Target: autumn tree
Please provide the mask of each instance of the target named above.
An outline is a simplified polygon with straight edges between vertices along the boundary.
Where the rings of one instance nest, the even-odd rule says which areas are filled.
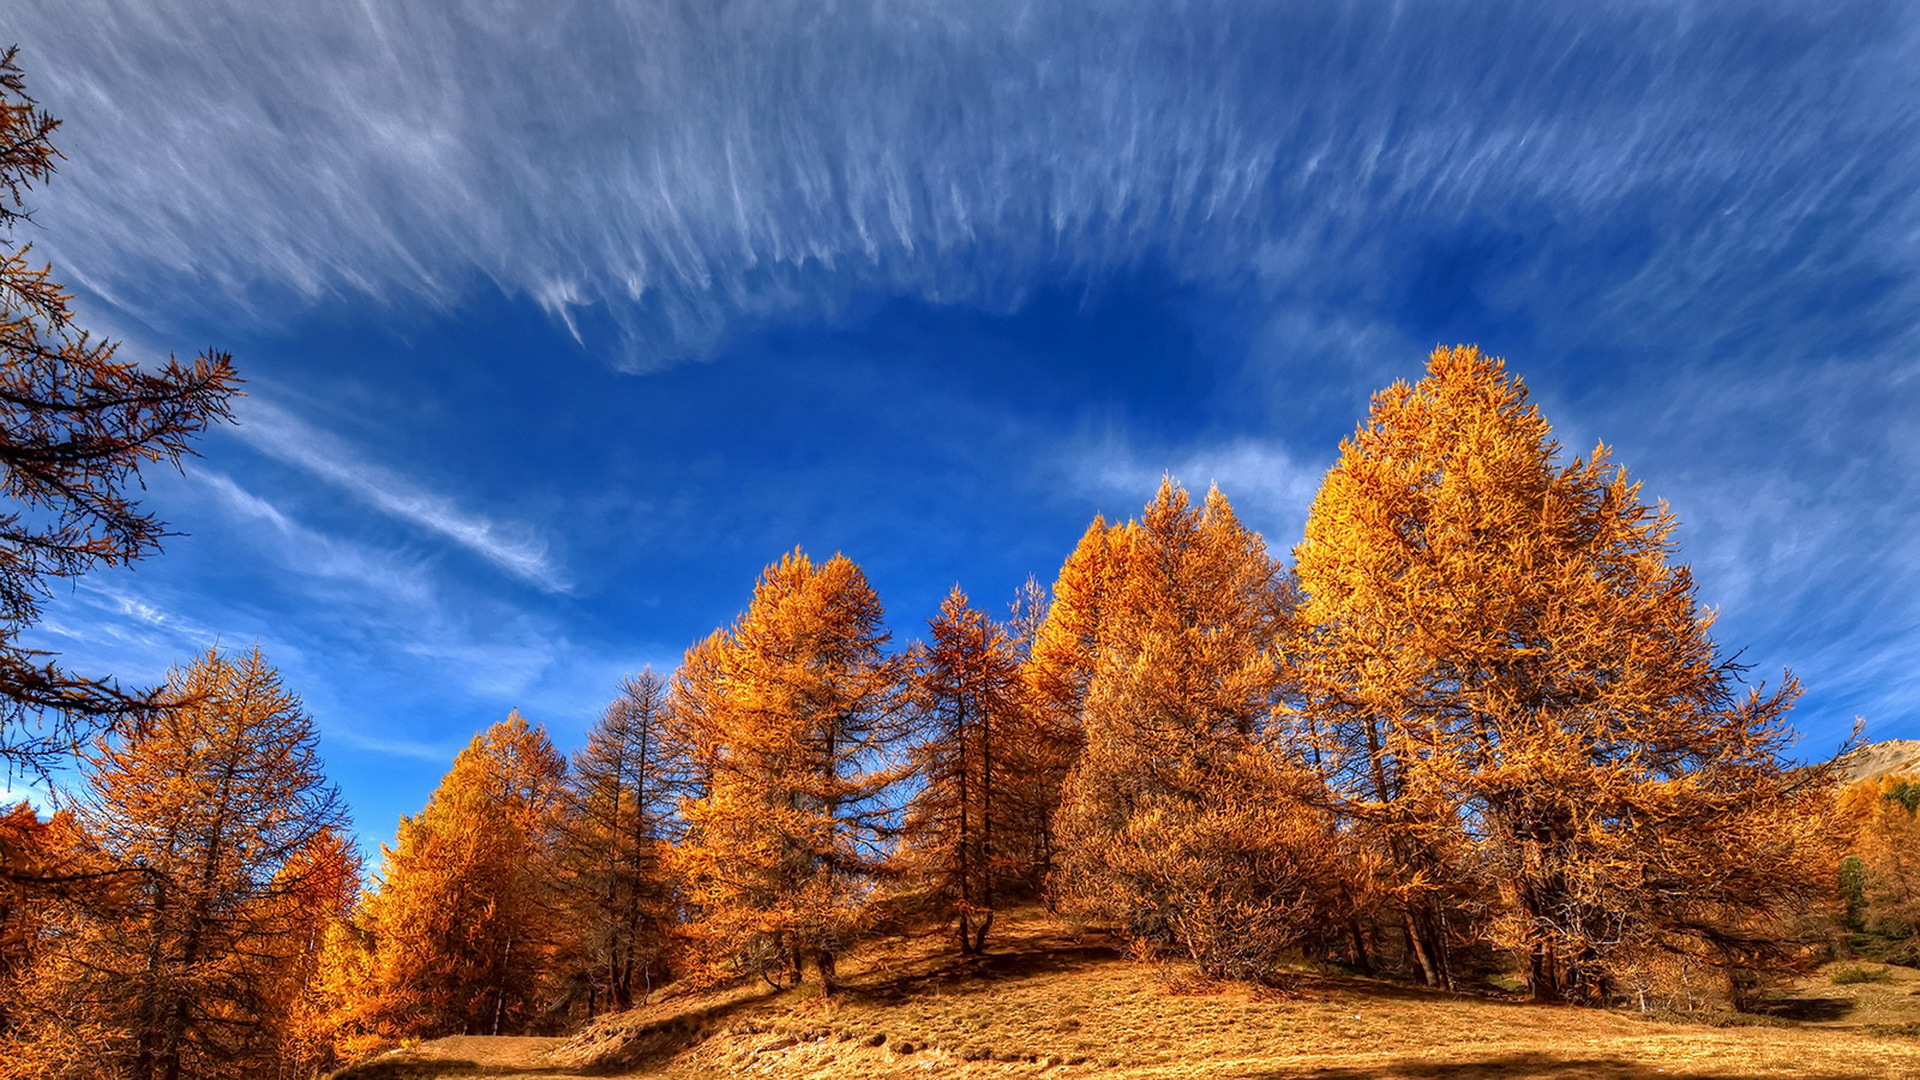
[[[182,703],[137,732],[99,741],[85,759],[87,786],[73,813],[95,864],[109,868],[116,887],[58,908],[56,943],[36,960],[30,982],[36,992],[18,1001],[16,1060],[38,1061],[42,1075],[56,1075],[83,1059],[83,1075],[133,1078],[240,1077],[276,1064],[283,1048],[287,965],[307,952],[311,923],[340,887],[339,840],[346,819],[337,794],[322,774],[312,722],[255,648],[234,658],[210,651],[170,679],[166,692]]]
[[[1009,796],[1021,809],[1021,821],[1006,837],[1005,849],[1025,867],[1028,891],[1042,893],[1058,862],[1057,825],[1063,788],[1084,746],[1087,699],[1099,653],[1098,631],[1112,576],[1115,538],[1122,531],[1097,514],[1061,567],[1051,592],[1044,593],[1032,584],[1017,604],[1015,648],[1022,654],[1022,676],[1027,707],[1022,713],[1023,731],[1010,748],[1021,760],[1009,773]]]
[[[26,195],[50,179],[60,156],[50,139],[60,124],[28,97],[13,48],[0,53],[0,482],[8,502],[0,510],[0,757],[11,767],[41,770],[77,746],[100,720],[132,715],[149,717],[160,700],[150,693],[123,691],[111,681],[75,676],[20,642],[58,581],[76,577],[96,567],[123,565],[158,551],[166,527],[135,500],[143,466],[164,461],[177,466],[197,434],[228,417],[237,381],[227,354],[208,352],[185,366],[172,360],[155,370],[116,360],[116,343],[92,337],[73,322],[69,295],[46,264],[34,266],[30,244],[14,243],[13,229],[29,219]]]
[[[30,1051],[22,1051],[23,1025],[30,1025],[41,994],[35,967],[50,955],[76,912],[116,909],[124,905],[126,878],[139,870],[112,864],[80,829],[69,806],[44,819],[29,801],[22,800],[0,816],[0,863],[9,869],[0,879],[0,1078],[11,1075],[4,1063],[11,1058],[41,1064],[49,1047],[42,1041]],[[89,1048],[69,1037],[66,1049],[86,1052]]]
[[[902,772],[890,749],[898,734],[903,665],[888,655],[879,599],[857,566],[841,554],[818,565],[797,550],[766,569],[747,609],[729,630],[696,647],[674,681],[674,711],[702,792],[682,806],[688,832],[673,858],[685,885],[692,938],[710,976],[758,973],[777,986],[798,983],[807,962],[813,962],[827,991],[834,987],[836,959],[860,934],[897,811],[883,799]]]
[[[678,834],[677,802],[686,788],[686,765],[667,714],[667,682],[649,668],[628,680],[589,733],[587,745],[573,756],[558,850],[568,930],[586,978],[588,1015],[604,1008],[621,1011],[643,1002],[667,976],[671,932],[676,919],[677,889],[665,866],[664,852]]]
[[[1091,635],[1097,647],[1085,693],[1085,746],[1066,784],[1061,830],[1066,857],[1060,884],[1073,908],[1119,922],[1139,947],[1188,955],[1209,975],[1265,978],[1283,950],[1300,942],[1323,916],[1336,860],[1327,821],[1313,812],[1307,799],[1312,779],[1273,754],[1262,738],[1280,686],[1277,653],[1292,599],[1285,579],[1258,535],[1244,528],[1216,488],[1199,508],[1169,478],[1140,517],[1108,536],[1110,567],[1101,612]]]
[[[971,606],[956,584],[931,621],[929,642],[915,654],[911,693],[916,733],[915,770],[921,785],[908,807],[902,859],[915,889],[937,914],[951,920],[962,954],[979,954],[984,948],[1004,882],[1021,868],[1003,852],[1021,810],[1008,791],[1026,715],[1019,659],[1007,631]]]
[[[383,847],[377,886],[361,906],[356,932],[337,930],[326,963],[332,971],[364,969],[365,981],[333,1006],[342,1019],[341,1043],[358,1045],[410,1037],[521,1032],[541,1019],[559,929],[554,925],[552,850],[566,764],[542,730],[515,712],[473,739],[459,755],[420,813],[402,819],[395,844]]]
[[[12,868],[14,874],[0,878],[0,1009],[4,1010],[11,986],[32,960],[40,937],[40,912],[44,899],[26,879],[47,879],[56,875],[63,859],[62,845],[52,836],[53,824],[40,816],[30,802],[24,799],[0,815],[0,864]],[[7,1028],[4,1012],[0,1010],[0,1030]]]
[[[1449,899],[1497,892],[1499,903],[1472,927],[1522,956],[1535,998],[1603,1001],[1612,991],[1613,960],[1635,949],[1700,950],[1738,979],[1778,941],[1777,917],[1819,893],[1807,873],[1826,773],[1787,770],[1785,713],[1799,690],[1790,677],[1772,692],[1740,692],[1740,668],[1718,654],[1687,567],[1673,562],[1675,521],[1663,506],[1649,507],[1605,449],[1563,465],[1545,420],[1501,362],[1461,346],[1433,352],[1425,379],[1376,394],[1369,419],[1346,441],[1315,502],[1296,559],[1305,631],[1294,650],[1300,722],[1351,819],[1377,843],[1419,968],[1429,982],[1451,982],[1449,918],[1474,917]]]
[[[261,1021],[276,1035],[277,1076],[317,1077],[343,1062],[334,1049],[326,996],[321,984],[329,929],[349,918],[362,886],[362,861],[349,836],[338,830],[328,830],[318,834],[277,871],[276,898],[263,912],[262,922],[276,932],[262,944],[261,955],[264,965]]]
[[[1846,856],[1840,866],[1842,887],[1849,927],[1862,951],[1881,959],[1910,964],[1920,959],[1920,776],[1891,775],[1852,782],[1839,796],[1838,814],[1846,840]]]

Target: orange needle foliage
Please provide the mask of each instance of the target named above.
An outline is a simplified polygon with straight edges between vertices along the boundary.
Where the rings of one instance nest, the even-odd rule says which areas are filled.
[[[378,887],[362,903],[357,928],[340,927],[329,935],[328,980],[337,989],[331,1008],[342,1045],[365,1046],[408,1037],[519,1032],[540,1015],[558,929],[552,923],[550,852],[566,766],[542,730],[515,713],[477,737],[460,753],[421,813],[402,820],[396,844],[384,848]]]
[[[7,1062],[20,1076],[241,1077],[299,1054],[295,1015],[316,944],[311,928],[342,906],[355,873],[339,831],[345,823],[336,792],[322,777],[312,723],[256,649],[231,660],[211,651],[171,679],[167,692],[182,704],[142,731],[98,745],[88,757],[88,790],[73,814],[67,880],[94,880],[96,888],[70,892],[46,912],[58,932],[42,936],[32,968],[14,985]]]
[[[687,787],[683,755],[671,736],[666,681],[649,669],[626,681],[620,694],[589,733],[587,746],[575,754],[567,788],[568,800],[559,839],[560,884],[575,964],[585,972],[588,1016],[604,1007],[622,1011],[645,1001],[653,987],[667,980],[671,930],[677,920],[677,888],[664,863],[664,854],[678,832],[676,803]]]
[[[1434,352],[1425,379],[1376,394],[1370,418],[1346,443],[1314,504],[1297,560],[1305,634],[1293,649],[1300,718],[1330,783],[1358,827],[1387,855],[1385,889],[1397,896],[1419,967],[1430,982],[1451,982],[1454,941],[1480,934],[1521,954],[1536,998],[1602,1001],[1617,990],[1617,970],[1653,949],[1710,960],[1727,970],[1738,1000],[1747,968],[1779,941],[1778,917],[1818,899],[1825,773],[1789,773],[1781,759],[1791,737],[1783,717],[1799,690],[1790,677],[1771,693],[1737,693],[1738,667],[1718,656],[1686,566],[1672,564],[1674,520],[1664,507],[1650,509],[1601,445],[1589,458],[1561,465],[1546,422],[1499,361],[1464,346]],[[1463,918],[1498,894],[1482,925],[1458,926]]]
[[[799,982],[805,961],[813,961],[827,990],[834,985],[834,958],[856,939],[870,902],[894,811],[882,798],[904,771],[888,749],[899,733],[902,662],[885,654],[880,602],[858,567],[839,554],[819,566],[797,550],[766,569],[748,607],[732,627],[692,650],[674,685],[674,717],[702,791],[682,807],[688,834],[673,856],[688,893],[689,934],[709,978],[735,973],[758,974],[779,986]]]
[[[1019,659],[1006,631],[969,605],[966,595],[955,586],[930,624],[931,641],[917,653],[913,684],[916,735],[916,770],[922,786],[909,805],[900,868],[939,917],[952,920],[961,953],[971,955],[983,952],[1004,879],[1016,878],[1021,867],[1004,853],[1019,825],[1021,809],[1008,782],[1022,762],[1017,743],[1023,733],[1025,713]]]
[[[1277,655],[1293,596],[1259,536],[1242,527],[1216,488],[1197,509],[1169,479],[1140,517],[1106,534],[1107,566],[1100,612],[1092,627],[1091,673],[1085,685],[1084,748],[1066,785],[1060,829],[1066,859],[1060,885],[1074,909],[1121,923],[1139,950],[1181,952],[1197,961],[1204,975],[1270,978],[1284,950],[1311,935],[1338,891],[1338,854],[1330,822],[1304,799],[1311,777],[1275,754],[1263,737],[1280,685]]]
[[[1021,744],[1027,760],[1018,777],[1021,800],[1029,808],[1021,841],[1028,856],[1030,886],[1036,891],[1044,890],[1057,858],[1056,827],[1063,787],[1084,745],[1087,698],[1099,652],[1099,627],[1113,573],[1115,536],[1121,531],[1097,514],[1060,570],[1051,595],[1033,625],[1022,670],[1028,701],[1028,730]]]
[[[1867,953],[1890,961],[1911,964],[1920,959],[1920,812],[1920,776],[1892,775],[1850,784],[1841,795],[1838,812],[1849,843],[1849,856],[1841,863],[1847,927],[1856,933],[1855,942]]]

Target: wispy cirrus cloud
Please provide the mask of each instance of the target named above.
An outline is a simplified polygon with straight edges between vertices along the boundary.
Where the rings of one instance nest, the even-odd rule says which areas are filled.
[[[1151,496],[1164,476],[1182,484],[1195,499],[1211,485],[1219,487],[1244,525],[1261,532],[1273,557],[1290,558],[1290,549],[1301,537],[1309,508],[1330,463],[1306,463],[1278,442],[1241,439],[1213,446],[1174,450],[1152,454],[1110,435],[1100,441],[1072,449],[1062,464],[1070,486],[1097,498],[1123,500],[1119,518],[1130,516]]]
[[[239,406],[236,433],[252,447],[346,492],[373,509],[451,543],[550,593],[567,591],[569,584],[548,553],[547,545],[532,528],[500,522],[464,509],[451,497],[428,491],[392,470],[365,460],[346,442],[265,401],[250,397]],[[289,524],[276,510],[257,499],[242,506],[284,528]],[[237,488],[227,497],[237,499]]]
[[[1605,319],[1622,340],[1656,348],[1707,306],[1725,316],[1701,348],[1788,350],[1831,333],[1833,314],[1790,301],[1821,281],[1880,334],[1911,321],[1920,293],[1887,272],[1914,265],[1920,199],[1909,180],[1920,164],[1920,19],[1903,3],[1652,4],[1417,6],[1336,2],[1279,5],[878,1],[832,5],[661,0],[611,9],[523,2],[258,5],[241,1],[28,0],[11,20],[36,88],[71,123],[62,140],[73,166],[44,197],[50,250],[83,285],[149,312],[194,289],[210,309],[260,314],[330,296],[449,306],[485,283],[540,303],[586,340],[609,344],[636,370],[708,354],[740,325],[775,314],[813,318],[862,288],[993,307],[1013,307],[1038,283],[1158,262],[1191,283],[1244,283],[1325,306],[1396,304],[1395,292],[1473,260],[1485,264],[1454,285],[1543,321]],[[1550,302],[1532,294],[1543,276],[1565,285]]]

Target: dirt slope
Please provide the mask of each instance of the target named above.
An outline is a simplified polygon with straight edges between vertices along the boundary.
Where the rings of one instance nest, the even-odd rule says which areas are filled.
[[[816,1078],[895,1077],[1201,1078],[1524,1077],[1703,1078],[1920,1076],[1920,972],[1884,968],[1886,981],[1839,986],[1820,978],[1782,1005],[1771,1026],[1718,1027],[1653,1021],[1634,1014],[1527,1005],[1498,998],[1434,994],[1396,983],[1335,976],[1304,976],[1292,995],[1255,994],[1242,987],[1180,986],[1178,975],[1125,960],[1100,937],[1074,938],[1068,927],[1035,914],[1009,922],[993,956],[963,965],[919,942],[874,948],[846,963],[850,986],[828,1001],[811,988],[777,994],[762,985],[700,996],[669,997],[648,1007],[598,1021],[569,1040],[445,1038],[343,1071],[339,1080],[463,1080],[470,1077],[763,1076]]]

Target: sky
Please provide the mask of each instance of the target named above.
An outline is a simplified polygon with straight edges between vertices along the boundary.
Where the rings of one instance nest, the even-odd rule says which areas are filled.
[[[630,672],[672,669],[687,646],[740,612],[761,569],[795,546],[861,563],[904,644],[956,582],[993,612],[1032,574],[1047,583],[1093,515],[1132,516],[1166,473],[1197,490],[1214,481],[1278,555],[1297,542],[1314,489],[1378,389],[1418,375],[1435,345],[1476,342],[1522,376],[1571,455],[1605,441],[1651,498],[1668,501],[1722,647],[1770,683],[1790,668],[1803,682],[1800,755],[1826,757],[1863,717],[1869,739],[1920,737],[1920,7],[1907,3],[1317,3],[694,0],[684,3],[11,0],[1,24],[66,156],[23,235],[75,291],[80,320],[140,362],[222,348],[247,381],[236,424],[208,433],[181,473],[150,468],[144,502],[178,531],[161,556],[62,588],[30,640],[81,672],[151,682],[206,648],[260,646],[318,722],[324,755],[370,845],[418,808],[471,735],[517,709],[572,749]]]

